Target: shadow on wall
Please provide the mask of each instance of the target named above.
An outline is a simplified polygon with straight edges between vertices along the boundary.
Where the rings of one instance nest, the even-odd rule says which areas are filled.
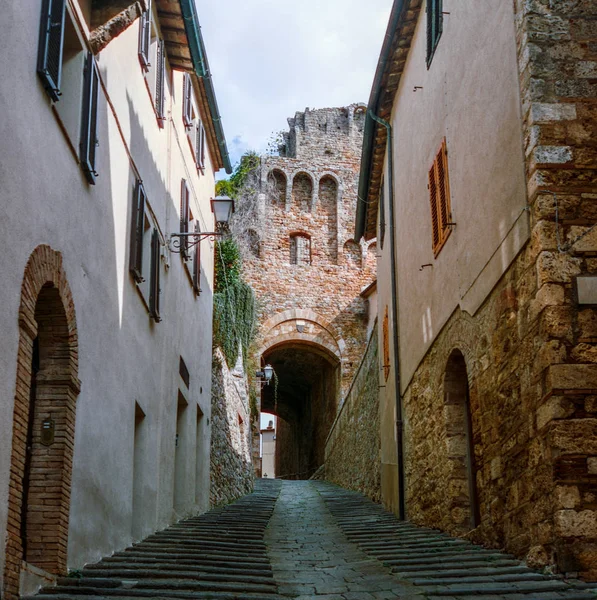
[[[254,483],[254,470],[251,458],[251,434],[247,378],[244,372],[237,371],[231,372],[220,349],[215,348],[212,367],[212,400],[211,475],[210,503],[212,507],[227,504],[246,494],[252,492]]]

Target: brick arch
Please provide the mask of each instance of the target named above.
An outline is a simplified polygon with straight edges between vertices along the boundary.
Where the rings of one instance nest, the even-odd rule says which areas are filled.
[[[76,399],[79,392],[77,330],[73,298],[63,267],[61,254],[46,245],[39,245],[30,256],[24,272],[18,317],[19,333],[8,505],[10,517],[7,526],[4,578],[4,599],[15,600],[19,597],[19,578],[24,560],[49,573],[58,575],[66,572],[68,533]],[[54,423],[54,442],[48,446],[41,441],[42,424],[49,425]],[[32,511],[44,515],[44,521],[29,525]],[[26,464],[30,464],[30,475],[26,477]],[[22,497],[29,490],[27,503]],[[27,453],[28,442],[33,451]]]
[[[273,167],[268,171],[266,181],[272,182],[275,188],[275,200],[274,204],[282,208],[286,208],[289,196],[289,187],[290,185],[288,176],[284,170],[278,167]]]
[[[312,212],[318,201],[318,181],[313,172],[306,169],[300,169],[293,172],[288,179],[290,193],[287,197],[287,201],[289,200],[288,206],[296,202],[295,195],[295,180],[300,176],[305,176],[310,180],[311,188],[310,198],[307,204],[308,212]]]
[[[265,342],[261,344],[259,355],[268,347],[267,340],[270,332],[277,326],[283,323],[296,320],[302,320],[312,322],[327,332],[334,340],[337,347],[335,351],[336,356],[341,359],[346,349],[346,344],[343,338],[340,329],[334,325],[329,323],[314,311],[307,309],[290,309],[272,316],[263,323],[261,327],[263,334],[262,338]]]

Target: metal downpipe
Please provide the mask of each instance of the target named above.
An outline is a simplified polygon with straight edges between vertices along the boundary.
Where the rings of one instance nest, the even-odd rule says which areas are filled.
[[[398,485],[398,501],[399,519],[405,520],[405,500],[403,434],[402,401],[400,379],[399,320],[396,269],[396,251],[394,212],[393,140],[392,125],[368,109],[368,113],[374,121],[386,128],[387,134],[389,209],[391,257],[391,279],[393,334],[396,407],[397,449]]]

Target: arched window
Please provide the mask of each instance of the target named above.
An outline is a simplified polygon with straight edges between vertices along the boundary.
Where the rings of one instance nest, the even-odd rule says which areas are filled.
[[[270,173],[268,179],[270,184],[273,197],[273,204],[279,206],[284,207],[286,203],[287,177],[281,169],[273,169]]]
[[[311,264],[311,238],[306,234],[298,233],[290,235],[290,264],[303,265],[303,266]]]
[[[292,203],[300,212],[310,212],[313,199],[313,182],[310,176],[303,172],[296,174],[293,180],[292,191]]]

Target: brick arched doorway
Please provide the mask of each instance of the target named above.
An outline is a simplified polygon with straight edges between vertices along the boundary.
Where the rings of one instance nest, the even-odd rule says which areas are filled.
[[[19,334],[8,506],[9,510],[4,577],[4,599],[12,600],[18,599],[20,575],[24,562],[50,574],[63,574],[66,570],[71,479],[74,437],[76,398],[79,392],[77,332],[73,299],[63,268],[61,254],[42,244],[29,257],[23,280],[19,313]]]
[[[444,406],[446,418],[446,429],[450,484],[450,512],[456,529],[464,533],[476,528],[480,523],[480,517],[476,481],[476,472],[468,375],[465,359],[460,350],[456,349],[451,353],[447,363],[444,380]]]

